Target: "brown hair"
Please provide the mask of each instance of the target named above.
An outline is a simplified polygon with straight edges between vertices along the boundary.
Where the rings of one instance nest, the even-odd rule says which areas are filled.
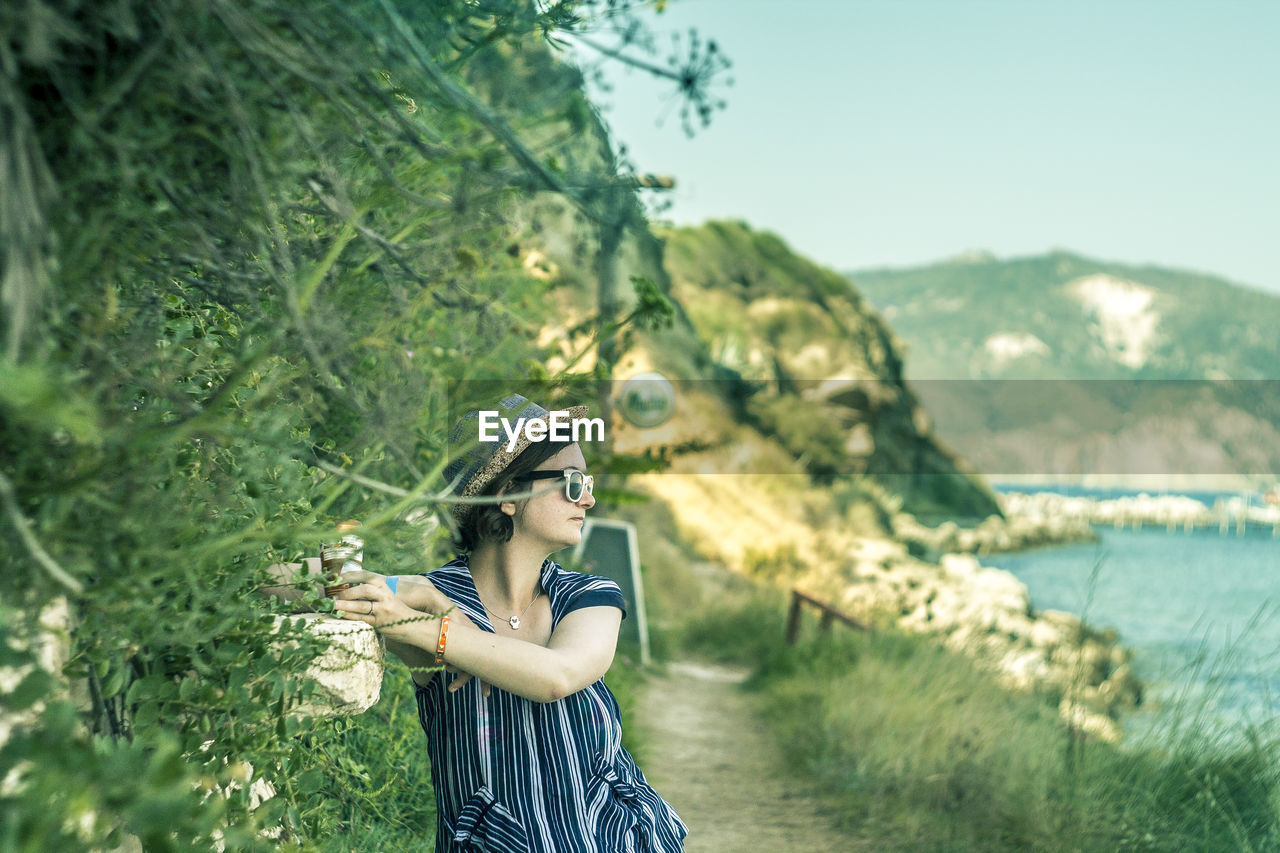
[[[512,517],[502,512],[498,503],[479,505],[469,512],[460,525],[455,545],[462,553],[468,553],[484,542],[493,541],[503,543],[510,541],[514,533],[514,522]],[[496,496],[509,484],[519,480],[549,458],[573,445],[572,441],[549,441],[533,442],[490,483],[481,491],[480,496]]]

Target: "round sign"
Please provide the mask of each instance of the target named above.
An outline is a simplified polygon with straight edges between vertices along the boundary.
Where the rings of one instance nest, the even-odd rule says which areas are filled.
[[[624,419],[632,425],[641,428],[650,428],[658,426],[669,420],[673,413],[675,405],[675,392],[671,383],[659,373],[643,373],[627,379],[623,384],[614,403]]]

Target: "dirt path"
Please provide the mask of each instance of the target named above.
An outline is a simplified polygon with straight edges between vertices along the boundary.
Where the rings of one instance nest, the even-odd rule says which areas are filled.
[[[686,849],[689,853],[758,853],[765,851],[832,853],[869,849],[833,827],[833,811],[813,782],[792,770],[772,736],[739,687],[746,674],[716,666],[684,662],[667,665],[665,671],[652,677],[642,690],[638,717],[644,721],[644,773],[659,793],[670,802],[690,828]]]

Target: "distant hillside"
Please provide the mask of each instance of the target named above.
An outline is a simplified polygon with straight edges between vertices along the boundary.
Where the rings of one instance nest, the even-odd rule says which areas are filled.
[[[982,254],[912,269],[858,271],[848,274],[856,289],[878,308],[909,347],[907,370],[910,378],[1257,379],[1280,377],[1280,298],[1209,275],[1150,266],[1136,267],[1099,261],[1062,251],[1046,255],[1003,260]]]
[[[1280,400],[1271,378],[1280,376],[1280,298],[1211,276],[1156,267],[1131,267],[1057,251],[1045,256],[1000,260],[981,254],[913,269],[859,271],[848,275],[854,289],[876,305],[904,343],[905,373],[936,420],[939,433],[983,473],[994,479],[1023,475],[1042,480],[1135,479],[1145,476],[1164,486],[1189,485],[1188,477],[1210,478],[1220,485],[1269,484],[1280,470]]]

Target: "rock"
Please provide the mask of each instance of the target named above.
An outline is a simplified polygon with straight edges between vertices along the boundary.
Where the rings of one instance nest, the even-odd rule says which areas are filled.
[[[291,713],[300,716],[347,716],[363,713],[378,701],[384,672],[385,645],[377,631],[367,624],[316,613],[307,613],[289,617],[277,617],[277,625],[280,620],[303,618],[311,632],[329,638],[333,644],[307,669],[307,675],[316,680],[320,686],[320,695],[312,702],[295,707]]]
[[[12,692],[37,666],[57,679],[53,695],[60,699],[69,698],[83,706],[86,690],[82,688],[78,690],[62,677],[62,671],[70,655],[71,613],[66,597],[58,596],[46,603],[37,615],[34,625],[14,618],[8,625],[14,646],[31,652],[35,662],[19,666],[0,666],[0,692]],[[41,700],[18,712],[0,714],[0,747],[7,743],[15,727],[28,725],[39,718],[45,707],[45,701]],[[0,797],[16,776],[11,772],[0,785]]]
[[[1010,652],[1001,659],[999,665],[1002,681],[1015,689],[1029,691],[1050,678],[1052,674],[1042,654],[1033,648],[1025,650]]]
[[[1105,715],[1090,710],[1082,705],[1064,698],[1059,705],[1059,714],[1073,729],[1093,736],[1101,740],[1112,743],[1118,742],[1121,738],[1121,730],[1119,724],[1113,719]]]
[[[945,573],[962,579],[974,577],[981,568],[980,564],[976,557],[966,553],[949,553],[944,554],[939,564]]]
[[[880,567],[888,568],[904,560],[908,559],[909,555],[905,543],[892,539],[865,537],[858,537],[850,550],[850,556],[856,560],[877,563]]]
[[[974,528],[961,528],[952,521],[944,522],[935,528],[929,528],[908,513],[899,512],[891,518],[894,535],[905,542],[925,550],[984,554],[1021,550],[1029,547],[1083,541],[1094,541],[1096,537],[1087,519],[1077,516],[1041,513],[1039,504],[1015,501],[1005,507],[1005,517],[990,515]]]
[[[1050,649],[1061,644],[1064,640],[1063,630],[1052,622],[1044,619],[1042,613],[1042,618],[1033,620],[1029,636],[1030,643],[1035,647],[1042,650]]]

